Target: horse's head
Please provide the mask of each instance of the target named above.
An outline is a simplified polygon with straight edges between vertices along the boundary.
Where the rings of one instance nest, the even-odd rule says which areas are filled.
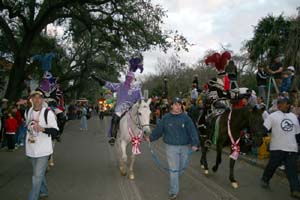
[[[262,139],[264,135],[265,130],[263,125],[264,121],[262,115],[264,111],[262,109],[252,108],[254,109],[249,109],[247,113],[246,111],[246,118],[247,118],[249,123],[248,124],[249,131],[252,135],[254,146],[258,147],[262,145],[263,140]]]
[[[136,113],[139,126],[141,127],[144,134],[146,135],[150,135],[151,131],[150,126],[150,116],[151,112],[150,107],[151,99],[147,99],[149,100],[146,102],[143,100],[138,101],[135,105]]]

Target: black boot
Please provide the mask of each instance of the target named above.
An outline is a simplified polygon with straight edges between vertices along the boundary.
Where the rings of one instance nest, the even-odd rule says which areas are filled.
[[[108,143],[112,146],[114,146],[115,142],[115,138],[113,136],[109,141]]]
[[[118,129],[119,129],[119,125],[120,117],[115,114],[114,114],[112,118],[112,125],[111,130],[112,136],[110,140],[109,139],[109,144],[112,146],[114,146],[117,135]]]

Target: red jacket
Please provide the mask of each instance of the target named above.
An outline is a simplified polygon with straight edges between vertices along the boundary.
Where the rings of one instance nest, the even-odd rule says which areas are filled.
[[[23,121],[22,116],[22,115],[20,111],[21,110],[17,110],[16,115],[15,113],[15,118],[17,121],[19,126]]]
[[[16,119],[14,118],[8,118],[5,122],[5,132],[8,133],[16,133],[18,128],[18,123]]]

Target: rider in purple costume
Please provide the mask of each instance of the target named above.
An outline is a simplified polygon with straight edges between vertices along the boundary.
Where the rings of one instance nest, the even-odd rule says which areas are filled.
[[[124,83],[114,83],[106,81],[100,78],[97,78],[93,73],[91,77],[98,81],[101,86],[105,86],[112,91],[117,93],[117,102],[115,107],[115,111],[112,117],[111,126],[111,128],[109,144],[114,145],[118,130],[120,120],[127,111],[138,101],[142,99],[142,94],[141,89],[140,87],[133,84],[134,78],[135,80],[134,72],[136,72],[138,68],[142,74],[144,69],[143,66],[143,58],[141,54],[139,54],[129,60],[129,71],[126,76],[126,79]]]
[[[111,137],[109,141],[110,145],[114,145],[118,130],[119,124],[121,118],[131,107],[134,104],[138,101],[142,99],[142,95],[141,88],[137,86],[133,85],[134,76],[134,72],[128,72],[126,76],[126,81],[123,83],[114,83],[106,81],[105,81],[94,76],[92,77],[97,80],[101,86],[104,86],[113,91],[117,93],[117,102],[115,107],[115,111],[112,117],[111,128]]]

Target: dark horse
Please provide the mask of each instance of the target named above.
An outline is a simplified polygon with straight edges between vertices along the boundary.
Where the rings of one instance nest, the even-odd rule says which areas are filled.
[[[230,127],[234,141],[237,141],[241,136],[242,138],[241,131],[246,128],[252,135],[254,146],[260,146],[262,143],[262,139],[264,131],[263,125],[262,110],[247,108],[243,108],[239,109],[233,109],[231,114]],[[216,141],[216,147],[217,151],[216,164],[212,167],[213,172],[217,172],[219,166],[221,162],[222,148],[227,145],[231,143],[228,133],[228,117],[231,110],[227,110],[222,114],[220,115],[219,124],[219,132],[218,137]],[[206,176],[208,173],[208,167],[206,155],[208,150],[207,141],[210,140],[214,132],[214,125],[216,122],[216,120],[212,120],[214,121],[211,126],[199,126],[201,140],[201,147],[202,154],[200,162],[202,168],[204,168]],[[230,173],[229,178],[233,187],[238,189],[238,184],[234,177],[234,170],[235,160],[232,158],[230,158]],[[202,124],[200,119],[204,117],[200,117],[198,125]]]

